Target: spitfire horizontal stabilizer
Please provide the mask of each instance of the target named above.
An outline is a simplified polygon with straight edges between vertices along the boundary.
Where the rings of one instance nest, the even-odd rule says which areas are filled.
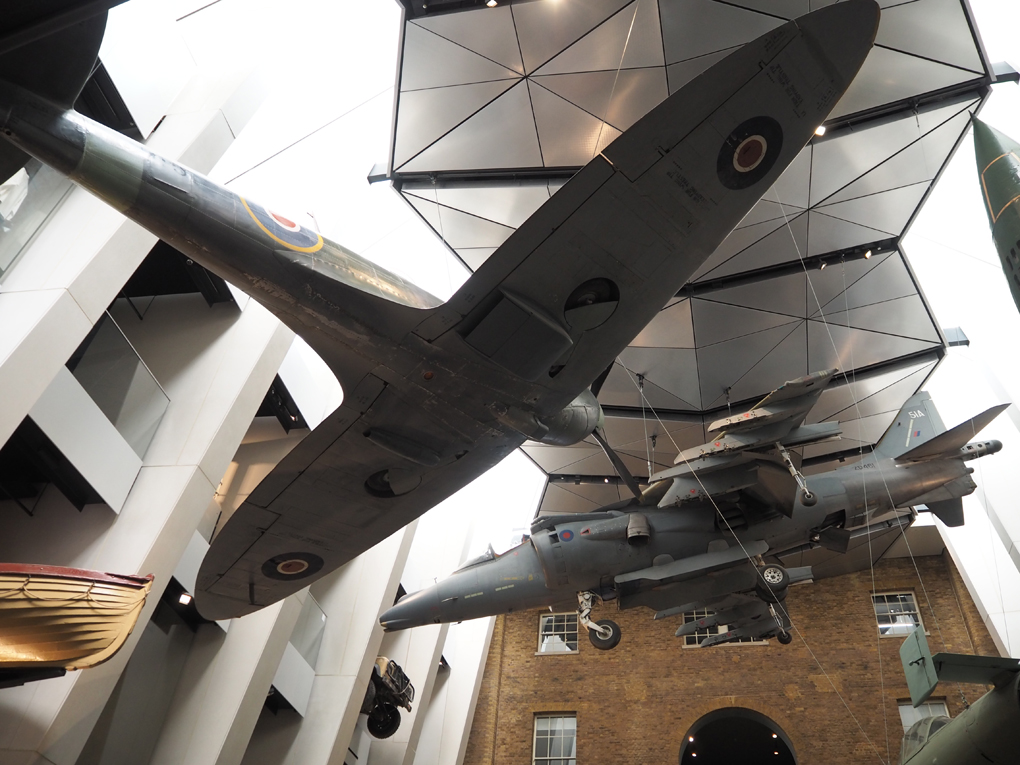
[[[897,462],[914,462],[927,460],[949,455],[961,449],[1003,411],[1010,405],[1006,403],[997,405],[949,430],[936,436],[925,442],[896,457]]]

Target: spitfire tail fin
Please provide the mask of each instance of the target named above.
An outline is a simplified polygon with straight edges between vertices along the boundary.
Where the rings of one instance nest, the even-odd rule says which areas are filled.
[[[44,2],[25,2],[21,0],[0,0],[0,80],[18,86],[65,108],[71,108],[92,72],[104,34],[107,15],[105,9],[118,3],[110,1],[97,3],[93,0],[48,0]],[[28,156],[7,142],[0,142],[0,182],[4,181],[26,163]],[[0,104],[0,112],[12,104]]]
[[[928,393],[924,391],[920,391],[910,398],[901,409],[897,416],[875,448],[876,452],[883,456],[897,458],[918,446],[935,438],[946,431],[944,424]]]

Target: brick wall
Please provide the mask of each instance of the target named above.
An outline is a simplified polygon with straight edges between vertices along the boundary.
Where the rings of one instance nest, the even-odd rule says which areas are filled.
[[[676,764],[686,731],[705,714],[723,707],[742,707],[758,711],[780,726],[793,744],[799,765],[846,765],[897,761],[902,731],[897,702],[910,700],[898,656],[901,638],[878,638],[870,596],[873,591],[914,591],[933,651],[996,654],[990,637],[948,555],[916,558],[924,589],[910,559],[885,560],[876,565],[874,590],[870,570],[792,588],[786,603],[798,632],[788,647],[771,640],[768,645],[731,644],[706,649],[682,647],[682,639],[673,636],[681,617],[654,622],[646,608],[619,612],[612,603],[598,608],[592,618],[612,618],[620,624],[624,638],[616,649],[604,653],[593,648],[581,629],[578,654],[537,656],[539,610],[499,617],[494,631],[464,765],[520,765],[531,762],[533,721],[535,713],[569,711],[577,714],[577,760],[580,765]],[[981,686],[939,685],[932,699],[945,699],[952,716],[962,711],[962,691],[971,703],[987,690]]]

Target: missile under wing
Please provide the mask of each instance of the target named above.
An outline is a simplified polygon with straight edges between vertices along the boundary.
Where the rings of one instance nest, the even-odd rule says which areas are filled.
[[[103,30],[101,16],[67,27],[69,7],[81,16],[111,3],[62,0],[64,25],[23,17],[50,7],[0,0],[0,134],[11,146],[53,166],[210,270],[245,289],[309,342],[336,374],[345,391],[345,401],[262,481],[216,536],[199,572],[196,604],[206,618],[223,619],[250,613],[296,592],[354,558],[470,482],[529,438],[569,444],[585,438],[599,423],[599,407],[587,387],[703,263],[804,146],[857,73],[874,40],[879,14],[874,0],[846,0],[782,25],[726,57],[646,115],[581,170],[501,246],[446,304],[336,244],[76,113],[70,107],[89,69],[75,79],[67,70],[94,58]],[[61,31],[8,44],[30,20],[33,29]]]

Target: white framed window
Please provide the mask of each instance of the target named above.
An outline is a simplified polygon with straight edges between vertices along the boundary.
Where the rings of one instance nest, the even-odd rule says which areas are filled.
[[[551,654],[576,653],[578,649],[578,621],[576,612],[568,613],[544,614],[540,615],[538,654]]]
[[[699,630],[692,634],[684,635],[683,647],[699,647],[701,642],[707,637],[723,633],[728,630],[728,625],[717,625]],[[713,615],[715,611],[707,610],[697,610],[683,613],[684,625]],[[734,643],[755,644],[766,645],[767,641],[759,640],[749,637],[745,637],[729,642]]]
[[[902,637],[909,634],[919,627],[923,630],[923,623],[917,605],[916,598],[913,592],[896,592],[894,593],[877,593],[872,596],[879,632],[882,637]]]
[[[576,765],[576,715],[572,713],[559,713],[555,715],[535,715],[533,754],[533,765]]]
[[[910,701],[899,703],[899,711],[904,731],[905,732],[914,724],[923,718],[941,716],[949,717],[949,712],[945,700],[930,700],[915,709]]]

